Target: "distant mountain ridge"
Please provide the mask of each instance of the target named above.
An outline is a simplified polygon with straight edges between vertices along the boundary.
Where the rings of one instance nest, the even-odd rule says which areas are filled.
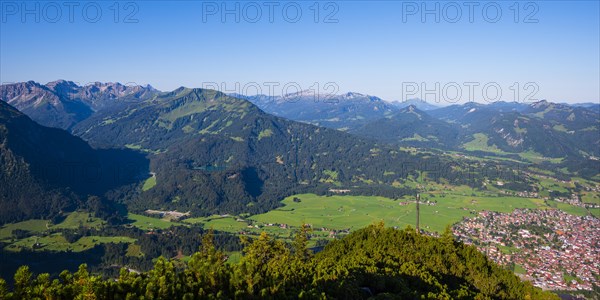
[[[387,102],[378,97],[354,92],[337,95],[324,95],[308,90],[282,96],[268,96],[264,95],[246,96],[235,94],[229,96],[250,101],[267,113],[288,119],[344,131],[385,142],[410,146],[456,150],[478,149],[511,153],[529,152],[548,157],[598,157],[600,145],[598,137],[598,120],[600,112],[593,103],[574,105],[552,103],[544,100],[529,104],[517,102],[497,102],[486,104],[472,102],[441,107],[435,107],[419,98],[403,102]],[[96,83],[80,87],[72,82],[61,80],[42,85],[32,82],[5,85],[0,88],[0,99],[12,104],[41,124],[70,130],[82,135],[80,123],[84,123],[93,116],[113,114],[118,115],[130,105],[167,98],[185,89],[163,93],[149,86],[127,86],[117,83]],[[421,118],[414,118],[415,114],[407,114],[406,107],[416,108]],[[105,118],[107,122],[113,122],[113,118]]]
[[[297,192],[324,192],[331,188],[348,187],[356,194],[375,194],[393,197],[410,192],[410,188],[400,188],[409,176],[418,177],[413,171],[403,168],[401,161],[440,164],[444,158],[425,154],[431,151],[412,153],[401,149],[405,146],[515,157],[522,153],[532,156],[575,159],[579,165],[595,166],[586,159],[599,156],[598,119],[592,110],[543,102],[527,105],[508,103],[454,105],[425,112],[413,104],[401,109],[377,97],[356,93],[348,93],[323,101],[314,102],[314,95],[305,91],[289,97],[257,96],[249,100],[212,90],[181,87],[169,92],[160,92],[148,87],[131,88],[116,84],[97,84],[81,87],[69,82],[61,81],[43,85],[30,82],[2,88],[3,100],[23,105],[25,112],[37,121],[69,120],[67,128],[97,149],[128,148],[148,156],[154,183],[130,192],[124,201],[136,212],[151,208],[189,210],[198,215],[218,213],[263,212],[278,206],[278,200]],[[72,102],[85,106],[87,114],[68,113]],[[459,175],[453,174],[455,183],[476,185]],[[591,168],[585,175],[595,176]],[[56,108],[50,111],[39,107]]]
[[[334,129],[349,130],[371,121],[391,115],[397,111],[396,107],[390,103],[383,100],[379,97],[352,92],[338,95],[330,95],[318,94],[304,91],[297,93],[280,96],[268,96],[264,95],[248,96],[236,94],[232,94],[232,96],[248,100],[253,103],[266,112],[282,117],[293,120]]]
[[[471,138],[477,134],[481,137],[485,136],[487,140],[483,141],[490,147],[494,146],[503,151],[516,153],[529,151],[533,151],[549,157],[563,157],[568,156],[579,157],[600,156],[600,114],[585,108],[547,102],[545,100],[529,104],[499,102],[487,105],[475,103],[468,103],[461,105],[454,105],[434,110],[429,112],[432,116],[460,126],[463,135],[464,143],[468,143]]]
[[[149,98],[159,91],[149,86],[126,86],[119,83],[96,83],[80,86],[71,81],[57,80],[44,85],[31,81],[4,85],[0,85],[0,100],[8,103],[28,115],[41,125],[69,130],[77,123],[91,116],[94,112],[119,105],[127,101],[138,101]]]
[[[421,99],[416,98],[414,99],[410,99],[403,101],[396,101],[390,102],[394,105],[399,108],[404,108],[412,105],[413,106],[418,109],[422,111],[426,111],[433,110],[439,108],[440,108],[440,106],[432,104],[426,101]]]
[[[424,111],[420,110],[414,105],[410,105],[401,109],[392,115],[369,123],[361,127],[350,131],[350,133],[356,134],[364,137],[368,137],[387,142],[426,148],[453,148],[457,146],[459,142],[459,128],[451,124],[432,117]]]

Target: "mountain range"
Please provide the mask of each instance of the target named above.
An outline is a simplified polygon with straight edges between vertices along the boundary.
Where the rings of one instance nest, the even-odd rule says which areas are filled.
[[[315,100],[313,95],[305,92],[279,97],[228,95],[217,91],[182,87],[169,92],[161,92],[149,87],[130,87],[115,83],[97,83],[82,87],[67,81],[56,81],[45,85],[29,82],[0,86],[3,105],[3,160],[15,167],[4,169],[5,200],[18,199],[16,187],[24,184],[34,186],[31,190],[69,200],[52,205],[51,214],[76,206],[85,206],[90,195],[98,197],[102,203],[120,202],[133,211],[151,209],[176,209],[198,215],[267,211],[280,205],[279,200],[295,193],[307,192],[326,193],[332,189],[346,189],[355,194],[380,195],[395,198],[415,191],[406,183],[417,178],[481,187],[493,168],[516,168],[510,160],[502,161],[495,166],[475,161],[464,161],[444,155],[431,155],[445,151],[467,152],[476,155],[490,155],[532,162],[539,158],[548,168],[567,169],[576,175],[590,178],[598,174],[599,140],[599,117],[592,109],[543,101],[531,104],[497,102],[489,105],[470,103],[422,111],[415,105],[400,107],[373,96],[351,93]],[[97,179],[91,184],[81,183],[82,175],[70,182],[58,173],[47,174],[36,171],[42,163],[64,164],[73,160],[83,165],[102,165],[100,174],[113,174],[115,170],[105,170],[106,166],[131,166],[130,172],[118,180]],[[511,173],[504,181],[518,182],[519,189],[527,188],[527,179]],[[432,165],[445,172],[429,172],[422,178],[420,171]],[[468,162],[471,174],[461,174],[466,167],[455,167]],[[422,148],[420,151],[405,151],[406,146]],[[39,216],[38,212],[17,217]],[[11,106],[21,109],[30,119]],[[441,168],[451,163],[453,168]]]
[[[358,93],[350,92],[340,95],[330,95],[316,94],[305,91],[279,96],[268,96],[264,95],[246,96],[234,94],[232,96],[245,99],[253,103],[263,110],[274,115],[293,120],[340,130],[346,130],[393,114],[396,110],[396,106],[377,97]]]
[[[348,132],[387,143],[396,143],[403,146],[426,147],[457,151],[477,151],[510,154],[526,153],[543,158],[575,157],[579,158],[600,157],[600,111],[596,109],[599,104],[589,103],[569,105],[541,101],[530,104],[515,102],[496,102],[485,105],[473,102],[442,107],[435,106],[419,99],[413,99],[402,102],[387,102],[378,97],[354,92],[337,95],[316,94],[309,91],[302,91],[297,93],[280,96],[268,96],[264,95],[248,96],[233,94],[229,96],[248,100],[267,113],[287,119]],[[12,105],[42,125],[64,129],[80,134],[82,129],[92,125],[84,121],[94,116],[119,112],[124,108],[165,94],[149,86],[128,86],[117,83],[95,83],[80,87],[71,81],[59,80],[43,85],[32,81],[0,86],[0,99]]]
[[[57,80],[44,85],[31,81],[4,85],[0,85],[0,99],[10,104],[42,125],[69,130],[79,122],[89,117],[94,113],[104,109],[117,107],[124,103],[136,102],[150,97],[158,91],[149,86],[128,86],[117,83],[96,83],[80,86],[71,81]]]
[[[268,97],[263,95],[246,97],[238,95],[254,103],[266,112],[293,120],[345,131],[367,138],[372,138],[382,142],[395,143],[405,146],[423,147],[457,151],[474,151],[498,154],[512,154],[527,153],[528,157],[551,158],[571,157],[582,158],[595,158],[600,156],[600,111],[594,109],[594,104],[565,105],[542,101],[529,104],[517,102],[496,102],[485,105],[473,102],[442,107],[438,107],[418,99],[401,102],[387,102],[378,97],[354,93],[348,93],[337,96],[328,96],[301,93],[275,97]]]

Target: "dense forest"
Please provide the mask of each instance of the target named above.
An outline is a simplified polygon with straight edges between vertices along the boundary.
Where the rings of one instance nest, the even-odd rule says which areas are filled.
[[[116,213],[113,203],[105,200],[104,193],[113,189],[138,182],[140,174],[148,174],[148,162],[143,155],[132,150],[110,149],[93,149],[84,141],[63,130],[41,126],[5,102],[0,101],[0,173],[0,224],[36,218],[51,219],[66,211],[71,211],[78,207],[88,209],[106,218]]]
[[[85,265],[80,265],[78,272],[63,271],[57,279],[52,279],[48,273],[34,276],[27,266],[20,267],[14,275],[14,285],[9,288],[5,280],[0,280],[0,299],[7,299],[231,299],[299,298],[314,299],[336,298],[357,299],[559,299],[556,295],[542,291],[522,281],[508,270],[503,269],[491,262],[473,246],[468,246],[454,240],[449,230],[439,238],[424,236],[409,228],[402,230],[387,228],[381,223],[357,231],[340,240],[329,243],[322,252],[314,254],[307,248],[308,227],[304,226],[290,245],[273,238],[264,233],[254,240],[242,239],[245,246],[244,255],[237,264],[228,263],[226,255],[214,247],[212,233],[205,234],[198,252],[194,253],[187,263],[177,260],[157,259],[151,271],[140,273],[121,269],[118,278],[104,278],[90,274]]]

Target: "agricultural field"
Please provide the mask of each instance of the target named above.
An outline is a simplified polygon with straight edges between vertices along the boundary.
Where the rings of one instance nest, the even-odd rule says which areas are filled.
[[[136,240],[128,237],[112,237],[90,236],[83,237],[74,243],[70,243],[63,237],[61,233],[55,233],[47,236],[32,236],[18,241],[9,245],[4,249],[11,251],[18,251],[22,249],[34,249],[40,251],[68,251],[79,252],[91,249],[95,246],[104,243],[134,243]]]
[[[485,134],[481,133],[477,133],[473,135],[474,139],[468,142],[463,144],[463,148],[468,151],[482,151],[501,154],[506,154],[501,150],[495,145],[488,145],[489,137]]]
[[[587,203],[589,203],[600,204],[600,194],[593,192],[582,192],[581,194],[581,198],[582,202]]]
[[[0,228],[0,241],[11,238],[13,234],[12,235],[13,230],[17,230],[18,229],[27,231],[37,233],[43,232],[47,230],[47,224],[50,222],[46,220],[39,220],[33,219],[25,221],[16,223],[7,224]]]
[[[56,225],[49,227],[55,229],[74,229],[82,226],[90,228],[97,228],[102,226],[105,222],[98,218],[93,217],[90,213],[84,212],[73,212],[68,215],[62,222]]]
[[[311,194],[303,194],[290,197],[283,200],[284,207],[259,215],[252,216],[250,219],[262,224],[271,223],[287,224],[296,227],[304,223],[310,224],[315,228],[348,229],[352,230],[366,226],[375,222],[384,221],[387,226],[393,226],[403,228],[408,225],[415,226],[416,220],[416,206],[413,198],[409,197],[395,201],[384,197],[356,196],[334,196],[328,197]],[[446,226],[454,223],[481,210],[488,210],[502,212],[509,212],[516,208],[549,208],[542,200],[526,198],[512,197],[470,196],[462,194],[432,194],[435,198],[426,193],[422,196],[421,201],[437,201],[436,205],[420,204],[420,227],[430,231],[443,232]],[[294,197],[300,198],[300,202],[293,202]]]
[[[224,216],[214,215],[209,217],[193,218],[186,219],[183,222],[191,224],[203,224],[203,228],[211,228],[218,231],[231,232],[235,233],[240,231],[246,229],[249,224],[244,221],[238,221],[237,217],[226,215]]]
[[[264,231],[270,235],[290,242],[296,230],[303,224],[311,224],[313,229],[310,246],[314,246],[317,240],[338,237],[348,232],[382,221],[388,226],[402,228],[416,225],[416,205],[412,196],[394,200],[389,198],[372,196],[348,196],[344,195],[320,196],[313,194],[301,194],[285,198],[282,202],[283,206],[263,214],[250,216],[216,215],[207,217],[189,218],[179,221],[174,221],[137,214],[129,213],[128,218],[131,222],[126,226],[134,226],[143,230],[167,229],[173,226],[190,226],[197,224],[209,229],[237,234],[257,235]],[[466,186],[449,186],[442,184],[428,183],[427,191],[421,194],[420,217],[420,227],[428,231],[442,233],[447,226],[460,221],[465,217],[473,216],[482,210],[487,210],[508,213],[517,208],[535,208],[542,209],[557,208],[574,215],[600,215],[600,209],[590,209],[550,200],[503,195],[500,187],[489,184],[486,191],[474,190]],[[50,229],[75,229],[80,227],[95,228],[103,226],[104,222],[86,212],[74,212],[67,215],[57,225],[45,220],[33,220],[12,224],[8,224],[0,228],[0,241],[5,242],[5,249],[9,251],[18,251],[22,249],[36,249],[40,251],[84,251],[102,243],[129,243],[128,256],[143,256],[134,239],[122,237],[105,237],[99,236],[83,237],[71,244],[59,233],[52,233]],[[563,183],[540,177],[540,186],[545,190],[567,191],[575,186],[571,182]],[[16,228],[29,232],[28,237],[16,239],[13,232]],[[597,201],[597,194],[586,193],[583,199]],[[406,184],[415,182],[409,180]]]
[[[258,234],[263,231],[280,238],[290,239],[293,229],[297,229],[302,224],[312,224],[314,236],[325,238],[329,237],[329,230],[355,230],[383,220],[387,226],[403,228],[409,225],[414,227],[416,223],[416,205],[412,196],[396,200],[383,197],[369,196],[347,196],[343,195],[323,196],[312,194],[301,194],[285,198],[282,202],[284,206],[266,213],[247,217],[232,216],[228,215],[186,219],[182,223],[201,224],[206,228],[233,233]],[[431,183],[426,187],[431,190],[421,194],[420,217],[420,227],[425,230],[441,233],[446,227],[484,210],[508,213],[517,208],[546,209],[557,208],[575,215],[593,214],[598,217],[600,209],[589,209],[555,201],[506,195],[502,194],[500,188],[489,184],[486,191],[476,191],[466,186],[449,186]],[[565,191],[575,186],[571,183],[562,183],[544,179],[540,184],[545,190],[550,189]]]
[[[184,225],[177,222],[172,222],[168,220],[136,214],[130,213],[126,217],[133,222],[129,224],[136,227],[137,227],[143,230],[162,229],[166,229],[172,226]]]
[[[105,223],[101,219],[91,216],[86,212],[74,211],[76,212],[69,213],[59,224],[52,224],[52,222],[48,220],[44,220],[34,219],[16,223],[7,224],[0,228],[0,241],[10,239],[13,235],[12,231],[17,229],[27,231],[31,233],[42,233],[54,229],[76,229],[81,226],[81,227],[96,228],[101,226]]]
[[[59,224],[53,224],[47,220],[30,220],[18,223],[8,224],[0,228],[0,241],[6,243],[5,250],[12,251],[19,251],[22,249],[34,249],[40,251],[69,251],[78,252],[90,249],[99,244],[104,243],[132,243],[136,240],[125,237],[111,237],[91,236],[83,237],[70,244],[60,232],[50,233],[54,229],[76,229],[80,227],[93,228],[97,228],[103,225],[105,222],[98,218],[92,217],[89,213],[77,211],[68,214]],[[24,230],[29,232],[30,236],[20,239],[16,239],[13,234],[14,229]]]
[[[590,214],[591,214],[596,217],[600,217],[600,208],[587,208],[587,209],[583,207],[570,205],[566,203],[559,202],[553,201],[549,201],[548,203],[551,207],[560,209],[570,214],[580,216],[584,216]]]

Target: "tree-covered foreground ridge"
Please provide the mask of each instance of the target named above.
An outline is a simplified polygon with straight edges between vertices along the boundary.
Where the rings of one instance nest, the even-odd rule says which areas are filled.
[[[381,223],[355,231],[342,239],[331,242],[320,253],[314,254],[307,247],[309,227],[305,226],[298,232],[293,242],[289,244],[263,233],[253,241],[241,237],[245,246],[244,255],[238,263],[229,263],[225,254],[214,247],[212,233],[204,234],[201,247],[187,263],[161,258],[157,259],[153,269],[143,274],[123,268],[117,278],[104,278],[90,274],[84,264],[74,274],[64,270],[57,279],[51,279],[48,274],[33,275],[27,266],[20,267],[14,275],[14,287],[9,288],[4,280],[0,278],[0,299],[299,299],[549,299],[559,299],[556,295],[543,291],[520,279],[511,272],[498,266],[488,259],[474,247],[456,241],[448,230],[438,238],[422,235],[409,227],[403,230],[387,228]]]

